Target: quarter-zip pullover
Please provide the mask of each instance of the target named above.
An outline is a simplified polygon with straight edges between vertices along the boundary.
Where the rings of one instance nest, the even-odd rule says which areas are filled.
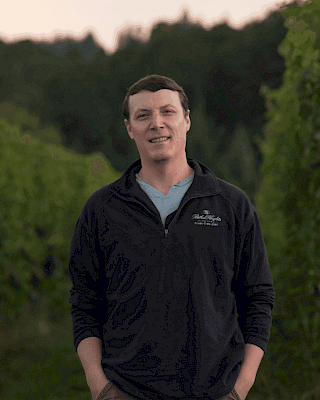
[[[141,168],[141,160],[137,161],[128,168],[120,179],[99,189],[88,199],[79,216],[71,243],[69,262],[69,268],[72,285],[70,298],[75,348],[85,338],[93,336],[101,338],[103,346],[102,366],[107,378],[125,392],[139,399],[147,400],[194,399],[208,400],[217,399],[232,390],[239,373],[246,343],[254,344],[265,351],[269,340],[274,293],[271,274],[259,221],[253,206],[244,192],[238,188],[217,178],[208,168],[196,160],[188,158],[188,164],[194,169],[194,178],[176,210],[167,216],[163,225],[159,211],[137,182],[135,176]]]

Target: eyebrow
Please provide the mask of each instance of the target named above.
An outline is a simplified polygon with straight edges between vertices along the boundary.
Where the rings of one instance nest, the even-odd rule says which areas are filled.
[[[138,108],[140,109],[136,110],[135,114],[140,112],[151,111],[148,109]]]

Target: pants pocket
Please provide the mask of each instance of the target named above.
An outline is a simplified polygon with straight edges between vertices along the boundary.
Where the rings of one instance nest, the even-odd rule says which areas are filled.
[[[235,388],[231,391],[231,392],[234,397],[232,398],[235,400],[242,400],[239,395]]]
[[[239,395],[235,389],[234,388],[231,392],[218,399],[219,400],[242,400]]]
[[[139,400],[127,394],[121,390],[115,385],[110,381],[106,385],[99,394],[95,400]]]
[[[106,385],[103,388],[95,399],[96,400],[100,400],[102,399],[104,394],[108,391],[112,384],[111,380],[110,382],[109,380]]]

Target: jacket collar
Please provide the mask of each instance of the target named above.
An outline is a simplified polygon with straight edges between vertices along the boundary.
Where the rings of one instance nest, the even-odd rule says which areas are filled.
[[[220,190],[217,178],[209,168],[192,158],[187,158],[188,165],[194,169],[194,180],[188,191],[188,197],[208,196],[212,195],[219,194]],[[141,160],[139,159],[128,167],[128,168],[120,178],[111,185],[112,188],[119,196],[128,198],[136,197],[141,190],[139,185],[136,181],[136,174],[141,170]]]

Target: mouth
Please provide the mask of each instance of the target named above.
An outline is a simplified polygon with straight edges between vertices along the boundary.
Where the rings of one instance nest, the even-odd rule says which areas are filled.
[[[172,137],[162,137],[158,138],[154,138],[148,141],[151,143],[161,143],[166,141],[170,139]]]

